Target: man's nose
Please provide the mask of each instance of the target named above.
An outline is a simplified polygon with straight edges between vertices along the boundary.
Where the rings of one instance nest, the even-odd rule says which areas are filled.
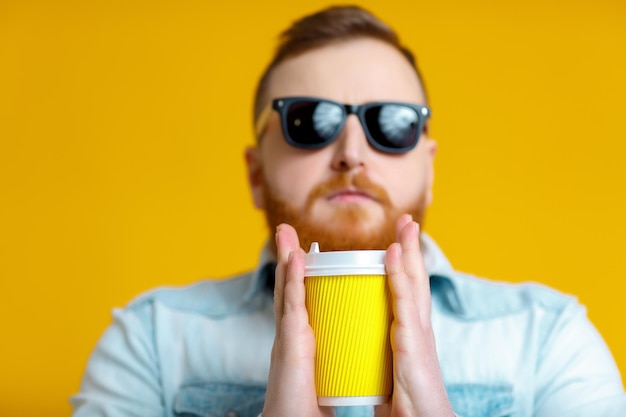
[[[353,114],[348,116],[342,131],[339,136],[335,141],[334,146],[335,147],[332,166],[334,170],[348,171],[365,165],[366,158],[369,147],[363,128],[357,116]]]

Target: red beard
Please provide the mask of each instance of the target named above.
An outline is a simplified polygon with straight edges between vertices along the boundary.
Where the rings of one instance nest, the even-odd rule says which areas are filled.
[[[307,252],[312,242],[319,242],[321,251],[352,250],[386,250],[390,244],[396,241],[395,226],[398,217],[405,213],[411,214],[414,220],[422,225],[425,209],[426,195],[422,193],[414,203],[403,209],[393,206],[385,189],[374,183],[363,173],[352,175],[342,173],[315,187],[310,193],[303,209],[298,210],[286,202],[279,199],[274,195],[263,177],[263,194],[266,219],[271,232],[280,224],[287,223],[294,227],[298,234],[301,247]],[[384,220],[373,226],[368,220],[369,214],[367,210],[356,205],[350,204],[337,208],[331,220],[320,221],[312,217],[311,210],[317,200],[325,198],[330,194],[350,186],[369,195],[381,205],[384,211]],[[276,255],[275,241],[271,240],[271,248]]]

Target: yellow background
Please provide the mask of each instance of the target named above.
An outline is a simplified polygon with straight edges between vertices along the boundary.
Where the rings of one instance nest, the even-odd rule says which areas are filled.
[[[110,310],[154,286],[187,284],[204,277],[221,277],[253,267],[266,234],[262,216],[253,209],[247,188],[242,153],[253,141],[250,117],[253,88],[274,47],[277,33],[296,17],[331,3],[324,1],[73,1],[1,0],[0,9],[0,416],[69,415],[68,395],[77,391],[87,357],[110,320]],[[534,280],[578,296],[610,346],[621,369],[626,370],[624,243],[626,232],[624,188],[626,136],[626,3],[620,0],[407,1],[375,0],[360,2],[396,27],[405,42],[416,51],[430,91],[433,111],[432,132],[439,142],[434,203],[425,228],[437,240],[457,269],[511,282]]]

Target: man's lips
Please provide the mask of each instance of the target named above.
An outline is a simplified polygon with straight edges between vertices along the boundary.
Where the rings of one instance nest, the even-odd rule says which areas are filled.
[[[333,192],[328,195],[327,198],[328,201],[346,202],[359,202],[367,200],[368,201],[376,201],[378,200],[368,193],[362,190],[354,189],[342,189]]]

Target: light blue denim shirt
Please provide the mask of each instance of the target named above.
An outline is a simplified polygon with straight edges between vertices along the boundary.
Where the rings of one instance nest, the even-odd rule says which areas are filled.
[[[428,272],[431,278],[432,318],[440,363],[449,398],[457,415],[461,417],[626,417],[626,397],[619,372],[606,344],[586,316],[585,309],[575,299],[537,284],[504,284],[455,272],[432,239],[422,233],[422,248]],[[217,417],[255,417],[262,410],[274,333],[273,300],[260,271],[272,258],[266,247],[255,271],[225,280],[208,280],[183,288],[163,288],[148,293],[113,313],[114,321],[101,338],[89,361],[79,393],[71,398],[75,417],[155,417],[192,416]],[[373,415],[372,407],[337,407],[337,417],[369,417]]]

